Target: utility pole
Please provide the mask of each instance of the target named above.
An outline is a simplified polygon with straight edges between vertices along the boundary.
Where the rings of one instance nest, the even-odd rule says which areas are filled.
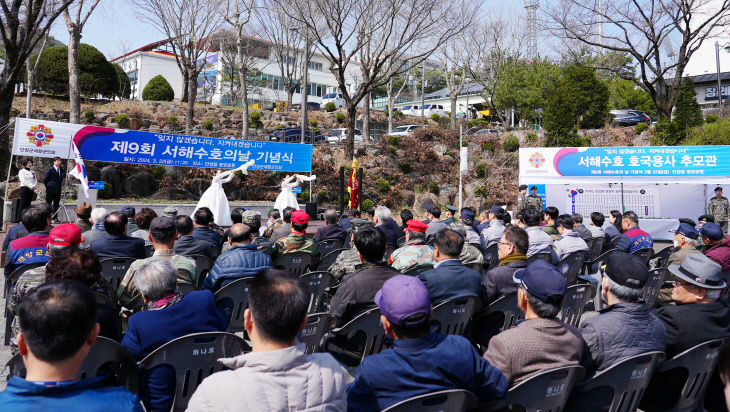
[[[424,110],[425,100],[425,73],[426,69],[425,60],[424,60],[422,68],[422,77],[421,98],[421,125],[425,127],[425,114]]]

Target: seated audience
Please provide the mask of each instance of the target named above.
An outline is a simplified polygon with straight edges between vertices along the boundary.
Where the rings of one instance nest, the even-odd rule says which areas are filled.
[[[211,229],[210,226],[214,221],[214,216],[211,210],[206,207],[201,207],[194,212],[193,221],[194,228],[192,236],[197,239],[206,241],[214,247],[221,248],[223,243],[221,236],[217,231]]]
[[[540,227],[541,212],[534,208],[526,208],[522,213],[520,219],[527,227],[525,230],[528,236],[529,243],[526,255],[528,257],[538,254],[554,254],[553,241],[549,234]]]
[[[146,257],[145,244],[144,240],[137,238],[133,238],[126,235],[127,225],[127,216],[117,211],[107,215],[104,221],[104,228],[110,236],[105,238],[100,238],[91,242],[89,249],[96,252],[100,259],[115,257],[132,257],[138,259],[143,259]]]
[[[475,221],[476,214],[472,210],[467,208],[463,208],[460,215],[463,224],[465,228],[467,234],[465,239],[466,243],[472,244],[477,246],[481,249],[481,238],[479,234],[476,230],[474,225]]]
[[[326,209],[324,215],[325,225],[317,230],[314,237],[315,242],[319,242],[325,240],[338,240],[344,243],[348,234],[346,230],[339,226],[337,223],[338,218],[336,210],[332,209]]]
[[[398,275],[385,282],[374,298],[381,311],[381,322],[387,336],[393,339],[393,347],[365,358],[360,367],[356,380],[347,386],[348,410],[365,412],[382,410],[398,402],[427,393],[451,389],[463,389],[472,392],[483,402],[503,397],[508,389],[507,382],[502,374],[487,361],[480,357],[469,341],[461,336],[429,333],[430,320],[432,315],[431,299],[425,287],[417,278],[405,275]]]
[[[271,208],[268,213],[269,218],[268,219],[265,228],[261,228],[262,232],[261,234],[265,237],[270,238],[273,233],[273,230],[278,228],[285,224],[279,211],[275,208]]]
[[[460,261],[464,265],[470,265],[477,264],[482,265],[484,261],[484,257],[482,252],[479,247],[465,240],[462,250],[459,256]],[[459,234],[463,239],[467,239],[467,228],[463,223],[456,221],[449,226],[449,228]]]
[[[398,247],[397,242],[398,237],[392,229],[387,223],[391,220],[391,211],[387,207],[380,205],[375,208],[373,219],[373,222],[378,230],[382,231],[386,239],[386,246],[392,252]]]
[[[580,236],[587,244],[592,240],[593,236],[592,232],[583,224],[583,218],[582,214],[578,213],[573,213],[572,216],[574,223],[573,227],[573,231],[577,232]]]
[[[351,221],[354,219],[358,219],[360,218],[360,214],[359,210],[355,209],[348,209],[347,214],[346,216],[341,218],[337,224],[345,230],[348,231],[351,229]]]
[[[8,250],[4,269],[4,273],[6,278],[15,270],[25,265],[39,263],[44,263],[48,261],[50,256],[47,249],[47,245],[49,242],[49,235],[51,219],[50,207],[43,207],[33,206],[26,209],[22,217],[23,224],[29,233],[25,236],[12,241]]]
[[[176,254],[185,256],[198,255],[202,255],[214,260],[211,250],[211,245],[208,241],[197,239],[192,236],[193,228],[193,221],[188,215],[177,215],[174,219],[174,223],[177,234],[177,239],[175,240],[173,249]]]
[[[453,230],[447,229],[435,234],[433,243],[435,264],[433,269],[422,273],[418,275],[428,290],[433,306],[447,300],[467,296],[479,297],[482,302],[486,300],[483,287],[481,283],[481,274],[462,264],[459,257],[464,245],[464,238]]]
[[[650,234],[640,229],[638,224],[639,222],[638,216],[632,211],[627,211],[622,216],[622,227],[624,231],[615,247],[618,250],[632,253],[640,249],[649,248],[653,248],[653,240]]]
[[[559,215],[559,210],[553,206],[549,206],[545,208],[543,215],[543,219],[546,224],[542,228],[543,231],[549,235],[554,240],[560,235],[557,229],[556,219],[557,219]]]
[[[81,233],[84,238],[84,242],[81,247],[87,249],[88,249],[92,241],[102,238],[107,238],[111,236],[104,228],[104,222],[109,212],[104,208],[98,207],[91,210],[91,221],[93,224],[92,229]]]
[[[445,229],[448,227],[440,220],[441,214],[441,210],[439,206],[431,206],[426,209],[426,216],[428,222],[424,222],[429,226],[426,232],[427,239],[431,237],[440,231]]]
[[[178,209],[174,206],[168,206],[163,210],[163,214],[168,217],[169,217],[174,220],[177,217],[178,213]]]
[[[373,298],[384,282],[399,273],[383,261],[385,250],[385,239],[381,231],[374,228],[365,228],[355,232],[354,243],[362,264],[358,265],[354,272],[343,277],[341,282],[331,300],[330,307],[330,312],[333,318],[333,325],[342,326],[358,314],[374,307]]]
[[[239,207],[232,209],[230,213],[231,223],[232,221],[231,226],[234,224],[243,222],[243,213],[246,211],[245,208],[237,208]],[[229,229],[225,229],[223,237],[224,242],[229,236]]]
[[[281,238],[287,236],[291,234],[291,222],[292,213],[296,210],[292,207],[285,207],[282,212],[282,222],[278,222],[273,229],[270,238],[271,242],[274,243]]]
[[[562,322],[556,318],[561,309],[567,288],[565,278],[554,266],[539,259],[514,274],[515,281],[520,284],[517,294],[518,307],[524,312],[524,320],[515,327],[502,332],[491,339],[484,357],[493,365],[502,371],[511,386],[517,384],[533,375],[546,370],[565,366],[578,365],[586,354],[587,349],[579,331],[575,328]]]
[[[680,265],[689,254],[703,254],[696,247],[696,241],[699,236],[698,232],[693,225],[686,223],[680,223],[679,227],[674,232],[674,250],[669,256],[665,265]],[[668,272],[665,281],[661,288],[657,303],[658,306],[673,305],[675,304],[671,297],[673,286],[671,282],[675,279],[671,273],[672,272]]]
[[[242,213],[241,222],[250,228],[253,236],[252,244],[256,245],[257,249],[268,255],[273,254],[273,245],[271,241],[264,236],[259,234],[261,226],[261,213],[254,210],[247,210]]]
[[[730,237],[725,237],[721,227],[715,223],[708,222],[704,224],[700,230],[705,247],[704,255],[721,266],[723,271],[730,269]]]
[[[483,283],[486,295],[486,303],[492,302],[500,296],[516,292],[519,286],[514,282],[513,277],[515,271],[527,267],[527,257],[525,253],[528,249],[529,236],[527,232],[518,227],[512,227],[505,231],[499,243],[498,252],[498,257],[500,262],[498,266],[486,272]],[[529,208],[522,211],[524,216],[529,209],[531,214],[537,216],[538,211],[533,208]],[[548,235],[537,228],[542,235],[549,237]]]
[[[148,238],[153,244],[154,252],[151,257],[134,261],[129,267],[118,289],[119,301],[124,306],[132,302],[138,292],[135,286],[137,284],[133,280],[138,270],[148,262],[157,259],[162,259],[171,263],[176,271],[178,285],[184,283],[196,287],[198,283],[198,275],[194,260],[188,257],[176,254],[173,249],[176,235],[174,223],[171,218],[164,216],[154,218],[149,227],[149,233]],[[128,309],[138,309],[132,307]]]
[[[84,202],[75,207],[76,219],[75,224],[80,228],[81,232],[84,232],[92,229],[93,224],[90,220],[92,207],[90,203]]]
[[[623,214],[617,210],[611,210],[610,213],[609,223],[604,230],[606,238],[604,245],[604,252],[608,247],[613,248],[610,243],[613,241],[617,241],[623,231],[622,222],[622,218]]]
[[[566,214],[558,216],[556,221],[557,229],[560,235],[554,242],[555,251],[559,261],[570,254],[581,251],[588,251],[589,249],[586,243],[577,232],[573,231],[573,223],[574,221],[571,215]]]
[[[328,270],[331,275],[337,280],[341,279],[347,274],[353,273],[362,262],[354,241],[355,237],[358,232],[367,228],[374,228],[373,222],[363,219],[353,219],[351,222],[350,249],[344,251],[339,254],[335,261]]]
[[[135,219],[136,213],[134,207],[126,206],[121,209],[121,212],[127,216],[128,220],[128,231],[127,233],[131,236],[135,231],[139,229],[139,227]]]
[[[593,239],[598,238],[605,238],[605,233],[602,227],[605,222],[605,218],[603,214],[599,212],[592,212],[590,216],[590,224],[588,228],[591,233]]]
[[[215,262],[203,284],[203,289],[207,289],[214,293],[222,287],[235,280],[246,277],[250,277],[263,270],[272,267],[272,262],[270,256],[258,250],[256,246],[252,242],[253,236],[253,232],[250,227],[241,223],[237,223],[230,227],[228,242],[232,245],[230,250],[220,255]]]
[[[503,208],[493,205],[490,209],[488,216],[489,220],[489,226],[480,233],[484,240],[485,249],[494,244],[498,243],[505,229],[504,221],[503,220],[505,212]]]
[[[435,264],[433,257],[433,248],[425,243],[427,225],[420,221],[412,219],[406,222],[405,241],[404,245],[393,252],[388,259],[388,264],[398,271],[404,273],[412,269],[429,268]]]
[[[316,256],[317,252],[317,245],[312,238],[306,237],[306,231],[310,217],[306,212],[297,210],[292,212],[291,217],[291,232],[289,235],[282,237],[275,241],[272,256],[272,260],[284,254],[300,252],[304,252]]]
[[[168,260],[153,257],[138,268],[133,280],[149,310],[136,313],[129,318],[129,326],[121,342],[138,361],[142,359],[164,344],[179,337],[193,333],[219,331],[225,331],[225,323],[215,304],[213,294],[208,290],[191,292],[184,295],[176,291],[177,276],[175,268]],[[140,371],[139,384],[139,393],[148,411],[169,411],[174,401],[175,383],[175,370],[169,365],[162,365],[155,368]]]
[[[328,353],[317,353],[305,355],[303,346],[296,344],[296,337],[305,326],[310,295],[306,282],[281,270],[267,269],[256,274],[249,288],[249,306],[244,313],[245,327],[251,342],[253,352],[219,361],[230,370],[218,372],[205,379],[193,395],[188,406],[188,411],[236,411],[265,409],[271,411],[315,410],[340,411],[346,410],[345,380],[341,365]]]
[[[27,370],[26,378],[14,376],[9,379],[6,389],[0,395],[0,409],[10,411],[76,411],[139,412],[143,410],[137,396],[120,387],[104,387],[104,376],[79,380],[78,375],[81,366],[95,342],[99,333],[99,324],[95,322],[97,311],[94,295],[79,282],[65,280],[47,283],[32,290],[27,294],[18,308],[20,331],[18,335],[18,349]]]
[[[128,236],[142,239],[146,242],[148,242],[149,230],[150,225],[153,219],[157,217],[156,212],[150,208],[141,208],[139,212],[134,216],[131,222],[136,222],[136,230],[128,224],[127,233],[130,235]],[[132,207],[132,214],[134,210]]]

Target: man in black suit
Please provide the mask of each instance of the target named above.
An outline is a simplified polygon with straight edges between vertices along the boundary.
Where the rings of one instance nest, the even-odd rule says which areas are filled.
[[[324,214],[324,217],[326,225],[318,229],[314,237],[315,242],[332,239],[335,240],[339,240],[344,244],[346,238],[348,234],[346,230],[341,227],[337,224],[337,218],[338,218],[336,210],[332,209],[327,209]]]
[[[44,183],[46,186],[46,202],[53,208],[52,213],[55,214],[59,207],[60,199],[62,188],[62,184],[66,176],[66,172],[62,169],[62,159],[59,157],[55,157],[53,161],[53,166],[46,171],[44,179]]]
[[[174,244],[174,253],[185,256],[196,255],[202,255],[206,256],[212,260],[215,260],[211,252],[211,245],[208,241],[197,239],[192,236],[193,228],[193,223],[191,217],[184,215],[179,215],[174,219],[178,237]]]
[[[98,239],[92,242],[89,249],[97,253],[100,259],[112,257],[133,257],[137,259],[142,259],[146,258],[145,243],[143,239],[130,237],[126,235],[127,227],[127,217],[123,212],[115,211],[106,216],[104,223],[104,228],[111,237]]]

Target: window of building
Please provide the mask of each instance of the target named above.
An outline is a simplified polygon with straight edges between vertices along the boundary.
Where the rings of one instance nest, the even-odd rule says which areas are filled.
[[[136,85],[138,80],[138,70],[135,70],[127,74],[131,85]]]

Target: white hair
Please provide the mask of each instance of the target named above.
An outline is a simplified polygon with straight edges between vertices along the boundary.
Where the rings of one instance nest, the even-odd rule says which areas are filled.
[[[108,212],[105,208],[101,207],[100,207],[92,209],[91,216],[90,215],[91,220],[95,223],[99,223],[103,222],[108,214]]]
[[[156,258],[148,261],[141,265],[135,273],[133,279],[136,287],[148,300],[157,300],[175,291],[177,278],[175,267],[167,260],[160,258]]]
[[[391,213],[390,209],[385,206],[379,205],[381,206],[377,206],[374,212],[375,217],[377,217],[379,222],[382,223],[386,223],[391,217]]]

